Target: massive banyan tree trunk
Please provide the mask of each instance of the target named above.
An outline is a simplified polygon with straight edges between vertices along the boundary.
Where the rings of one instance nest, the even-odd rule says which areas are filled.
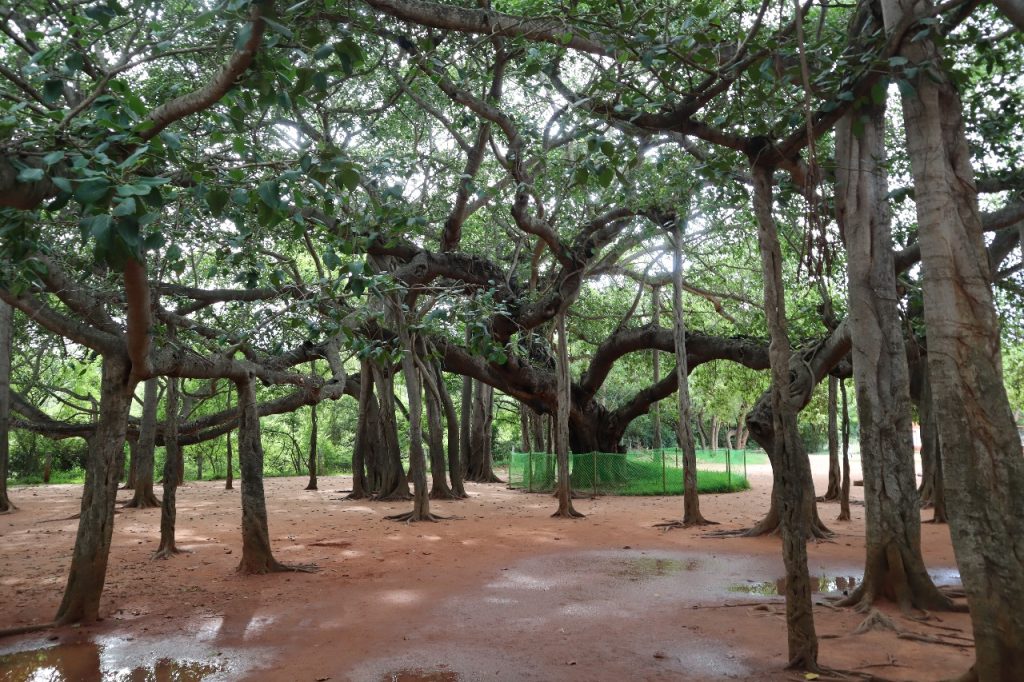
[[[154,490],[155,445],[156,437],[157,415],[159,399],[158,393],[159,379],[154,377],[144,381],[144,390],[143,411],[139,429],[138,443],[133,453],[134,487],[133,498],[124,506],[138,508],[147,508],[160,506],[160,501],[155,497]]]
[[[843,603],[867,611],[878,597],[896,600],[905,612],[913,606],[922,609],[950,609],[954,604],[938,591],[927,572],[921,552],[919,505],[914,467],[908,365],[898,309],[885,167],[884,106],[868,103],[843,117],[836,128],[837,181],[836,198],[838,223],[846,242],[849,310],[855,390],[860,421],[860,441],[864,483],[866,531],[866,559],[864,579]],[[854,134],[854,117],[861,123],[861,131]]]
[[[113,529],[114,513],[119,474],[123,466],[125,436],[134,386],[129,380],[130,368],[126,357],[105,356],[102,364],[101,381],[100,415],[94,432],[88,439],[89,448],[79,523],[67,585],[56,618],[57,623],[91,622],[98,619],[100,599],[104,585]]]
[[[501,482],[493,470],[493,455],[492,451],[493,431],[493,387],[481,382],[474,382],[472,406],[472,415],[467,463],[466,480],[478,482]]]
[[[766,321],[770,336],[772,426],[775,437],[771,449],[774,479],[773,502],[778,510],[786,578],[786,613],[789,666],[817,671],[818,645],[813,617],[810,580],[807,564],[806,539],[810,531],[814,498],[810,467],[797,427],[797,415],[803,404],[791,390],[791,349],[787,328],[785,298],[782,286],[782,256],[772,209],[772,168],[758,164],[754,155],[751,164],[754,183],[754,211],[757,219],[763,278]]]
[[[969,676],[981,680],[1014,680],[1024,668],[1024,504],[1024,458],[1002,379],[999,327],[990,286],[990,272],[984,244],[968,144],[964,132],[961,100],[948,76],[935,70],[933,64],[942,64],[941,54],[931,39],[904,42],[900,52],[921,74],[911,81],[916,89],[902,98],[908,150],[913,173],[921,250],[925,321],[928,332],[928,368],[941,443],[941,455],[951,534],[971,614],[976,648],[976,663]],[[913,0],[881,0],[887,30],[928,9],[927,4]]]

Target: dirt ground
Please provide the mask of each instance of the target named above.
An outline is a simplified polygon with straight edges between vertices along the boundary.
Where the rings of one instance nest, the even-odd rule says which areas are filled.
[[[149,559],[158,542],[159,510],[123,509],[117,514],[101,624],[0,640],[0,680],[395,680],[790,680],[804,677],[785,670],[786,635],[782,599],[772,595],[783,572],[778,537],[714,539],[703,529],[661,531],[652,524],[681,515],[681,497],[580,499],[574,504],[588,516],[580,520],[550,519],[556,503],[550,496],[508,490],[502,485],[469,485],[470,500],[432,503],[432,510],[454,518],[437,524],[401,524],[382,517],[409,508],[409,504],[342,500],[351,482],[345,477],[321,477],[321,492],[303,492],[304,478],[266,480],[271,536],[277,557],[285,562],[317,564],[320,572],[244,577],[234,573],[241,552],[239,494],[216,482],[189,483],[178,493],[178,544],[192,552],[163,562]],[[46,621],[54,616],[62,594],[76,530],[80,486],[56,485],[11,489],[18,512],[0,517],[0,628]],[[890,632],[852,634],[864,615],[820,604],[815,611],[823,665],[871,673],[890,680],[936,680],[965,670],[973,659],[967,615],[938,614],[926,624],[909,620],[890,607],[883,608],[901,628],[941,639],[944,644],[900,639]],[[854,506],[852,523],[833,522],[839,506],[829,503],[818,508],[837,536],[809,547],[809,566],[823,590],[841,590],[862,576],[863,506]],[[705,516],[721,523],[714,530],[748,527],[767,510],[771,479],[767,466],[750,468],[752,491],[700,498]],[[947,526],[922,525],[925,562],[941,584],[959,584]],[[816,482],[823,491],[828,460],[814,456]]]

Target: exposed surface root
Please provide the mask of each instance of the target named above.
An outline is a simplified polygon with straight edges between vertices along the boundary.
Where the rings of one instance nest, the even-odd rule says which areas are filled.
[[[128,508],[145,509],[163,506],[161,502],[155,495],[151,494],[137,495],[127,502],[122,505],[123,508]]]
[[[871,609],[867,618],[855,629],[854,634],[861,634],[874,630],[881,630],[894,632],[898,638],[902,639],[962,648],[974,648],[973,639],[957,634],[941,634],[937,636],[903,629],[890,618],[876,609]]]
[[[714,525],[719,525],[718,522],[710,521],[702,517],[695,520],[676,520],[663,522],[654,524],[654,528],[660,528],[664,531],[675,529],[682,529],[701,526]]]
[[[180,554],[190,554],[191,550],[184,550],[172,545],[171,547],[167,547],[156,550],[151,558],[154,560],[165,560]]]
[[[420,514],[414,511],[383,517],[387,520],[409,523],[418,522],[436,522],[452,518],[444,516],[430,513]]]
[[[0,638],[22,635],[47,630],[61,625],[56,621],[51,621],[45,623],[13,627],[12,628],[0,629]]]
[[[585,518],[585,514],[577,511],[570,506],[567,510],[558,510],[551,515],[552,518]]]
[[[285,564],[272,559],[257,566],[247,566],[244,561],[239,564],[237,571],[244,575],[258,575],[282,572],[291,572],[314,573],[319,571],[319,567],[315,564]]]

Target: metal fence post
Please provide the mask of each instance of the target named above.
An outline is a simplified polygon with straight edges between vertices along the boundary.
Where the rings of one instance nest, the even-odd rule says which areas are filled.
[[[661,451],[662,467],[663,490],[663,494],[667,493],[666,474],[665,454],[664,450]]]
[[[731,491],[731,451],[727,451],[727,458],[726,462],[727,466],[727,486],[729,491]]]
[[[595,498],[597,494],[597,450],[592,453],[593,466],[592,481],[593,494]]]
[[[532,463],[533,459],[533,455],[532,451],[527,454],[527,466],[528,470],[527,474],[528,482],[528,491],[533,492],[532,488],[533,476],[533,467]]]

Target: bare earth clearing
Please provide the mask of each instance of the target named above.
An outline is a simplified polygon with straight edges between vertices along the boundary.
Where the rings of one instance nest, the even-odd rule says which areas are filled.
[[[436,524],[399,524],[382,519],[412,504],[340,501],[347,477],[320,478],[321,492],[303,492],[304,477],[266,480],[271,536],[279,560],[319,565],[319,573],[240,577],[234,571],[241,550],[239,496],[217,482],[189,483],[178,494],[178,544],[193,552],[165,562],[149,560],[158,543],[159,509],[118,512],[101,624],[0,640],[0,681],[33,679],[27,670],[40,667],[34,649],[54,646],[44,665],[69,680],[204,679],[313,680],[604,680],[804,679],[785,670],[786,630],[781,597],[763,596],[783,572],[778,538],[716,539],[703,537],[707,529],[660,532],[651,524],[681,515],[681,497],[577,499],[586,520],[552,520],[553,497],[507,490],[503,485],[469,485],[469,501],[431,503],[435,512],[460,518]],[[63,590],[77,523],[79,486],[54,486],[12,489],[19,512],[0,517],[0,628],[49,620],[56,611]],[[899,639],[891,632],[852,633],[864,615],[819,605],[815,610],[824,666],[873,673],[892,680],[935,680],[964,671],[974,659],[969,648]],[[836,578],[860,578],[863,558],[863,506],[853,506],[853,523],[834,523],[838,504],[818,507],[836,534],[834,541],[809,545],[810,569],[829,589]],[[727,529],[752,525],[768,507],[770,472],[766,466],[751,468],[751,492],[700,498],[705,515]],[[922,525],[925,560],[940,584],[959,584],[947,526]],[[887,609],[897,626],[919,633],[971,636],[967,614],[943,614],[926,624],[908,620]],[[824,491],[827,458],[813,457],[816,483]]]

